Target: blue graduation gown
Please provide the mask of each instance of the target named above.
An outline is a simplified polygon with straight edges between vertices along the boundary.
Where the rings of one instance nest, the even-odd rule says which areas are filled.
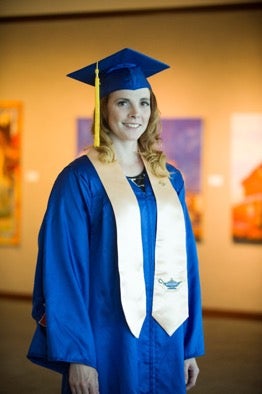
[[[185,203],[184,183],[180,171],[168,165],[172,173],[171,181],[178,194],[184,210],[187,238],[189,302],[189,317],[170,337],[151,316],[153,287],[156,226],[157,215],[155,198],[148,177],[145,193],[130,181],[130,184],[137,198],[141,214],[141,222],[147,302],[147,314],[139,339],[134,337],[127,326],[121,305],[117,253],[115,219],[111,204],[106,194],[103,186],[93,166],[87,156],[82,156],[71,163],[60,173],[53,187],[39,235],[39,250],[35,278],[32,315],[38,324],[27,356],[31,361],[64,374],[68,372],[69,363],[81,363],[97,368],[99,376],[100,394],[182,394],[186,393],[184,379],[184,359],[200,356],[204,353],[200,289],[197,257],[195,241]],[[38,323],[45,313],[46,328]]]

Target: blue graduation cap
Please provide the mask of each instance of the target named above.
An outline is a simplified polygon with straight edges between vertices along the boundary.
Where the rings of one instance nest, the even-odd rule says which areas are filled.
[[[168,68],[168,65],[155,59],[141,53],[128,48],[125,48],[109,56],[83,68],[67,74],[67,76],[90,85],[95,86],[95,130],[94,145],[99,147],[100,121],[100,98],[101,98],[115,91],[124,89],[133,90],[148,87],[146,88],[151,88],[147,78]]]
[[[128,48],[125,48],[97,62],[80,69],[66,75],[67,76],[90,85],[95,86],[95,74],[96,66],[98,65],[100,81],[100,98],[105,96],[114,91],[118,90],[127,89],[134,90],[146,87],[150,88],[150,84],[148,83],[147,78],[168,68],[168,65],[141,53]]]

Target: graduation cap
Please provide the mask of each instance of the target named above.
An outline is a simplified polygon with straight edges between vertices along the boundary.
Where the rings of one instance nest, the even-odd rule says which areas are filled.
[[[95,140],[94,145],[99,146],[100,109],[100,98],[101,98],[115,91],[124,89],[133,90],[148,87],[146,88],[151,88],[147,78],[168,68],[168,65],[155,59],[141,53],[128,48],[125,48],[111,55],[92,64],[68,74],[67,76],[90,85],[95,86]]]

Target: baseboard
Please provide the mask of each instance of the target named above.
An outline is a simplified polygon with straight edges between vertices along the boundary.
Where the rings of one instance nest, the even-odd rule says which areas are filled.
[[[10,292],[0,291],[0,299],[14,300],[17,301],[32,301],[32,294],[28,293],[16,293]]]
[[[262,313],[258,312],[239,311],[233,310],[224,310],[220,309],[206,308],[204,306],[203,311],[203,315],[205,319],[205,317],[224,318],[246,319],[253,320],[261,320],[262,322]],[[0,291],[0,299],[4,299],[18,301],[27,301],[31,302],[32,300],[32,294],[28,293],[20,293],[6,292]]]
[[[204,318],[207,317],[221,318],[242,319],[254,320],[258,320],[262,321],[262,313],[258,312],[241,311],[235,310],[227,310],[217,309],[207,308],[203,308],[203,314]]]

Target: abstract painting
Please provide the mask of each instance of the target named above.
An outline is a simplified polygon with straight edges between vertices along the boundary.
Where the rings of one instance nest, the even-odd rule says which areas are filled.
[[[234,242],[262,244],[262,114],[242,113],[244,114],[233,114],[231,120],[231,202],[232,224],[232,238]]]
[[[22,103],[15,101],[0,101],[0,245],[15,245],[19,243],[20,239],[21,185],[21,159],[20,154],[22,118]]]
[[[186,200],[192,224],[195,237],[199,242],[202,239],[203,235],[202,184],[201,180],[202,168],[202,149],[203,127],[203,120],[199,118],[170,118],[166,119],[162,119],[162,133],[163,147],[166,154],[168,161],[181,171],[185,182],[186,194]]]
[[[198,118],[169,118],[161,120],[162,126],[162,132],[163,148],[167,156],[168,161],[178,167],[182,173],[185,181],[186,191],[186,199],[195,237],[198,241],[202,239],[202,200],[201,177],[202,137],[203,121]],[[93,138],[91,132],[92,118],[79,118],[77,121],[77,154],[80,154],[86,146],[92,144]]]

